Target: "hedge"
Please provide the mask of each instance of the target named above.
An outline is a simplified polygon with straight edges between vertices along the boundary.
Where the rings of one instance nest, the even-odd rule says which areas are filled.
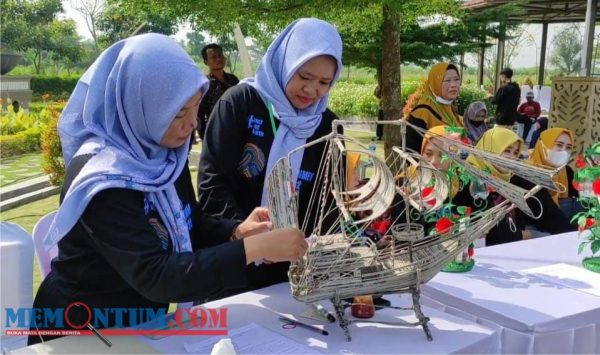
[[[354,117],[370,119],[376,118],[379,105],[378,99],[374,95],[375,84],[360,84],[349,82],[339,82],[332,90],[329,96],[329,108],[340,117]],[[484,101],[488,107],[489,114],[493,115],[493,108],[489,101],[485,100],[487,93],[474,85],[462,85],[461,90],[457,103],[459,112],[463,114],[468,104],[474,101]],[[415,91],[419,84],[418,82],[403,82],[401,89],[401,100],[402,106],[406,102],[409,96]]]
[[[21,154],[38,151],[40,150],[40,145],[41,131],[44,127],[33,127],[23,131],[22,131],[13,135],[4,135],[0,137],[0,157],[5,158]]]
[[[36,76],[31,78],[31,88],[36,99],[42,95],[50,94],[54,100],[67,99],[75,87],[80,77],[78,76]]]
[[[32,114],[36,114],[42,112],[43,110],[48,108],[48,105],[52,105],[54,108],[60,112],[63,110],[65,105],[66,105],[66,101],[59,101],[57,102],[31,102],[29,105],[29,113]]]
[[[61,111],[63,106],[45,104],[45,108],[38,112],[25,113],[22,108],[18,113],[14,113],[11,106],[9,105],[7,112],[0,115],[0,152],[0,157],[5,158],[21,154],[39,151],[41,147],[41,140],[42,132],[48,131],[48,124],[59,116],[60,109]]]

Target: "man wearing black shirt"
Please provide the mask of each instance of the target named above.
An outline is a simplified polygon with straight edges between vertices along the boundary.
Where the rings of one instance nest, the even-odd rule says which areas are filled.
[[[504,68],[500,74],[500,79],[502,86],[498,89],[491,103],[497,104],[496,115],[496,124],[504,126],[513,126],[515,122],[525,123],[527,121],[521,115],[517,113],[517,108],[520,102],[521,92],[519,85],[513,81],[512,83],[513,70],[509,68]]]
[[[235,75],[225,72],[224,69],[226,63],[226,59],[222,51],[222,47],[214,43],[206,46],[201,51],[204,62],[209,67],[209,72],[207,76],[210,81],[209,89],[203,99],[198,111],[198,132],[201,139],[204,139],[204,135],[209,117],[215,104],[227,89],[238,84],[239,80]]]

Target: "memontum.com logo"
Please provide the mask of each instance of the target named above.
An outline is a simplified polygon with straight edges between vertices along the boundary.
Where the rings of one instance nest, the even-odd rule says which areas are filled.
[[[119,335],[130,336],[135,335],[158,336],[181,335],[228,335],[227,326],[227,308],[206,308],[198,306],[191,308],[180,308],[175,312],[167,315],[164,309],[142,308],[91,308],[83,302],[73,302],[65,308],[5,308],[5,335],[21,336],[26,335],[56,336],[71,335],[94,335],[91,329],[96,328],[103,335]]]

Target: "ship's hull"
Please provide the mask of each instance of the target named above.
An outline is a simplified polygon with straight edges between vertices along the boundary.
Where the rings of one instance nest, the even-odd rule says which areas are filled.
[[[289,277],[293,295],[297,300],[308,303],[336,297],[345,298],[367,294],[382,294],[408,292],[420,283],[425,283],[435,276],[446,264],[452,260],[475,240],[488,232],[508,211],[508,203],[490,209],[484,216],[455,225],[448,233],[441,235],[425,236],[419,225],[415,224],[398,226],[392,242],[384,248],[379,248],[368,240],[365,244],[363,239],[351,238],[344,234],[327,235],[319,237],[316,243],[310,247],[306,256],[300,261],[292,264],[289,271]]]

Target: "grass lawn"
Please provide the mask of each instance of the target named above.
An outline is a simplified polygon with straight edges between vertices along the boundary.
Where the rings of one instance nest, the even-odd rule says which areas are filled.
[[[33,153],[30,153],[8,158],[3,158],[0,165],[0,186],[5,186],[33,177],[40,176],[44,174],[41,167],[42,161],[42,157],[41,152],[37,152]]]

